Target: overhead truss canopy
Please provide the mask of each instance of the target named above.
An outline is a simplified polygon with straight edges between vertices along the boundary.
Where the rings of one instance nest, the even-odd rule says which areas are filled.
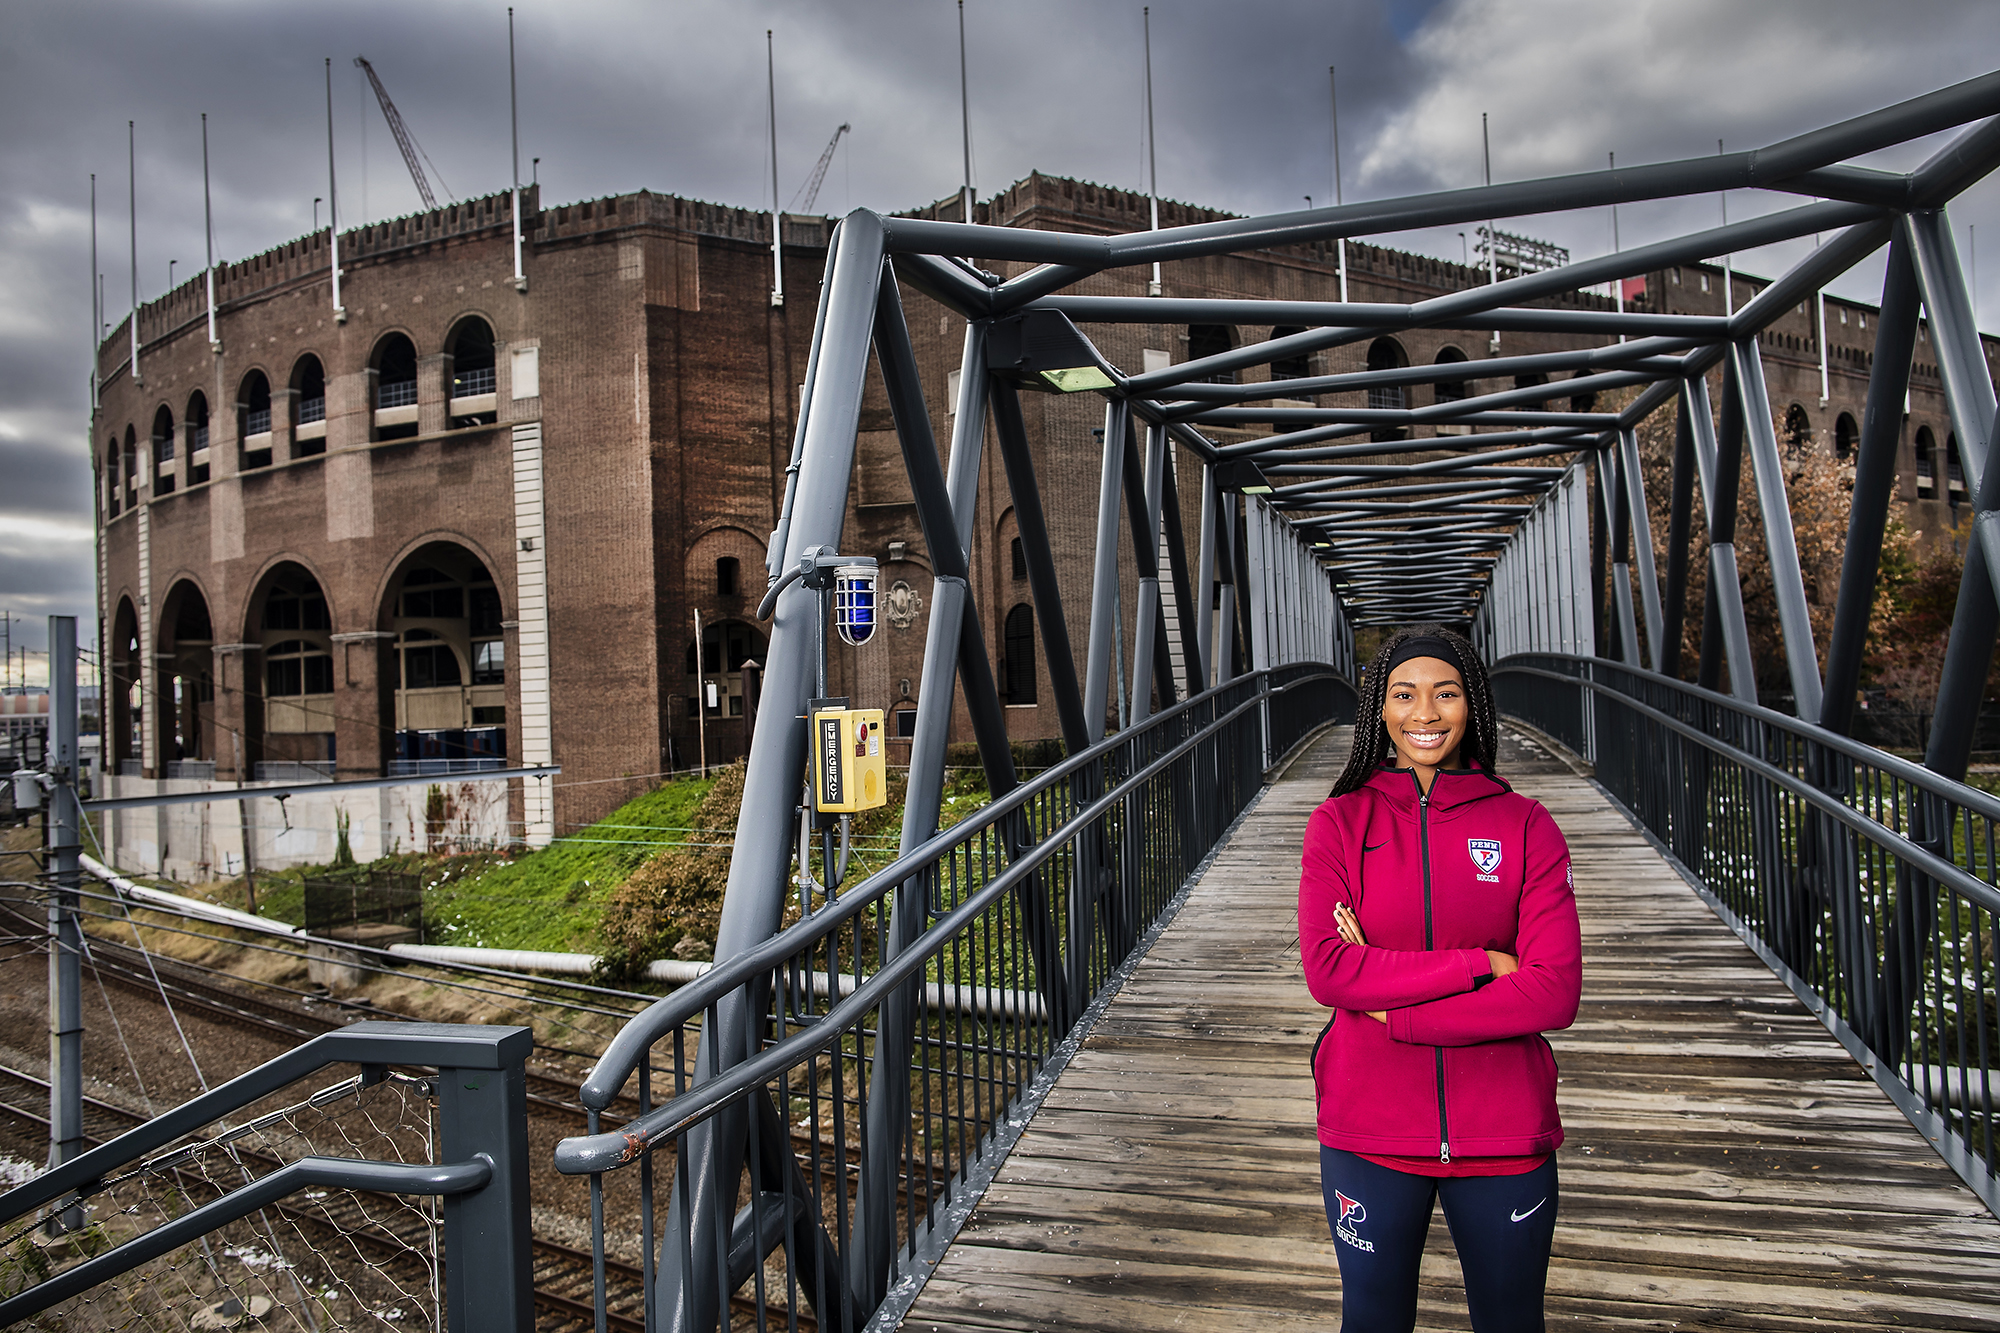
[[[1089,236],[852,212],[831,243],[780,520],[769,546],[772,621],[763,709],[767,719],[800,718],[823,679],[823,614],[812,589],[787,575],[837,551],[848,512],[864,390],[872,363],[881,377],[934,575],[900,844],[908,854],[936,833],[955,695],[963,700],[995,798],[1017,786],[1007,727],[968,577],[982,453],[990,433],[1004,468],[1057,716],[1071,755],[1111,746],[1105,731],[1248,672],[1313,661],[1353,676],[1352,627],[1438,619],[1468,625],[1490,653],[1598,651],[1596,546],[1609,541],[1617,654],[1638,663],[1642,622],[1655,669],[1677,673],[1694,487],[1698,476],[1711,564],[1700,680],[1755,695],[1733,545],[1738,483],[1747,449],[1766,535],[1788,669],[1799,715],[1839,731],[1854,694],[1920,300],[1925,305],[1980,527],[1939,699],[1937,734],[1982,689],[2000,615],[1986,569],[2000,564],[2000,468],[1986,468],[1995,401],[1942,207],[2000,161],[1999,72],[1752,152],[1145,232]],[[1546,270],[1520,261],[1504,279],[1407,304],[1121,297],[1080,292],[1100,272],[1426,227],[1498,223],[1540,214],[1748,188],[1811,198],[1760,217]],[[1822,682],[1758,349],[1761,331],[1886,243],[1891,248],[1840,596]],[[726,1256],[770,1245],[731,1221],[752,1119],[735,1104],[693,1129],[659,1253],[663,1306],[715,1322]],[[1019,393],[1097,393],[1105,401],[1090,587],[1060,588]],[[1817,234],[1823,243],[1734,312],[1710,317],[1611,308],[1562,298],[1670,267]],[[1562,334],[1585,347],[1440,365],[1301,376],[1312,354],[1415,328]],[[737,840],[715,950],[721,960],[755,951],[783,926],[794,859],[807,857],[805,834]],[[901,301],[907,284],[965,317],[964,350],[943,466]],[[744,828],[796,827],[807,748],[804,725],[758,727],[743,785]],[[868,1161],[900,1160],[915,1012],[885,1013],[876,1036],[863,1137]],[[1258,339],[1166,366],[1119,366],[1087,333],[1107,325],[1246,325]],[[1655,577],[1635,429],[1667,406],[1678,410],[1672,533],[1664,589]],[[874,1308],[892,1268],[898,1204],[890,1175],[862,1182],[848,1267],[860,1309]],[[718,1000],[703,1029],[697,1079],[713,1080],[758,1052],[768,1017],[750,990]],[[1852,165],[1850,159],[1972,123],[1906,175]],[[884,956],[915,946],[929,925],[920,879],[897,890]],[[1062,598],[1088,598],[1088,643],[1072,653]],[[1466,385],[1415,408],[1399,390],[1415,383]],[[1197,532],[1185,533],[1180,487],[1199,487]],[[1121,562],[1137,570],[1137,605],[1120,605]],[[1369,406],[1315,406],[1315,398],[1352,394]],[[1707,376],[1723,371],[1718,425]],[[1512,385],[1475,393],[1468,380]],[[1594,407],[1627,390],[1615,412]]]
[[[1902,175],[1849,164],[1850,159],[2000,113],[2000,74],[1992,74],[1768,147],[1725,155],[1146,232],[1088,236],[901,218],[874,218],[899,276],[975,321],[992,321],[996,345],[1012,323],[1043,333],[1048,353],[1095,369],[1075,382],[1123,403],[1140,422],[1163,424],[1203,461],[1249,461],[1271,485],[1270,501],[1316,541],[1357,625],[1401,623],[1418,607],[1446,619],[1471,620],[1502,548],[1573,460],[1614,452],[1623,435],[1717,365],[1742,363],[1747,383],[1761,330],[1889,241],[1900,218],[1935,212],[1989,170],[2000,147],[2000,126],[1982,123],[1949,143],[1916,170]],[[1795,207],[1603,256],[1541,268],[1517,261],[1502,280],[1408,304],[1186,299],[1076,295],[1085,278],[1107,270],[1273,247],[1741,189],[1814,197]],[[1811,235],[1827,240],[1733,314],[1715,317],[1537,304],[1660,270]],[[1556,333],[1600,342],[1578,350],[1231,384],[1245,370],[1412,329]],[[1302,330],[1150,371],[1116,367],[1085,339],[1058,351],[1045,317],[1057,313],[1074,325],[1202,323]],[[1371,400],[1402,401],[1405,386],[1476,381],[1524,384],[1410,407],[1296,406],[1298,399],[1381,389]],[[1627,388],[1640,393],[1618,413],[1582,410],[1593,396]],[[1984,460],[1985,431],[1957,430],[1973,473]],[[979,268],[980,261],[1031,261],[1039,266],[1007,279]],[[1284,431],[1225,443],[1215,429],[1269,426]]]

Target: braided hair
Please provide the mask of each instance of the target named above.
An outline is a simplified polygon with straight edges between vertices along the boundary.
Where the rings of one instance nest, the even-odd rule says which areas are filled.
[[[1461,761],[1476,765],[1487,773],[1494,772],[1497,759],[1499,732],[1492,688],[1484,663],[1467,638],[1434,622],[1401,629],[1384,641],[1362,679],[1350,757],[1330,795],[1337,796],[1361,788],[1394,752],[1383,716],[1390,663],[1398,648],[1410,638],[1440,637],[1453,645],[1462,663],[1468,706],[1467,730],[1458,751]]]

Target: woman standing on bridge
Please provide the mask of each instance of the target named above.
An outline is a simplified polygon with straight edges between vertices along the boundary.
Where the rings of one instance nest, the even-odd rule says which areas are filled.
[[[1364,677],[1351,756],[1329,799],[1313,814],[1304,841],[1299,917],[1303,964],[1314,999],[1335,1010],[1313,1056],[1324,1197],[1340,1266],[1346,1333],[1413,1329],[1418,1272],[1434,1200],[1441,1199],[1464,1275],[1472,1327],[1480,1333],[1543,1329],[1543,1295],[1558,1203],[1555,1151],[1563,1137],[1555,1102],[1556,1064],[1542,1033],[1569,1026],[1580,1002],[1581,952],[1567,846],[1549,813],[1497,777],[1498,726],[1489,678],[1468,640],[1432,624],[1396,633],[1383,645]]]

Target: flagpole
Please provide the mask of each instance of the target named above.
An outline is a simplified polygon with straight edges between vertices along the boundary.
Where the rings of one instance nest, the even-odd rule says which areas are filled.
[[[205,112],[201,114],[203,150],[206,265],[207,327],[212,351],[219,353],[221,348],[217,333],[216,318],[213,246],[213,230],[207,116]]]
[[[518,110],[515,59],[514,10],[510,5],[508,12],[510,113],[512,151],[512,200],[514,283],[517,291],[526,292],[527,286],[522,257],[523,243],[518,163],[519,154],[518,131]]]
[[[103,335],[102,310],[102,288],[97,276],[99,263],[98,250],[96,175],[90,173],[91,223],[91,282],[93,319],[91,339],[92,358],[90,374],[91,403],[94,414],[100,405],[99,382],[100,351]]]
[[[1150,54],[1150,6],[1142,8],[1144,41],[1146,113],[1149,181],[1150,230],[1159,230],[1157,178],[1157,161],[1154,123],[1152,72]],[[1152,266],[1148,295],[1158,297],[1163,293],[1162,265],[1156,259]]]
[[[1329,66],[1331,102],[1334,187],[1336,206],[1344,206],[1344,199],[1338,126],[1337,87],[1337,67]],[[1343,235],[1337,242],[1337,261],[1340,301],[1345,304],[1349,301],[1346,239]]]
[[[130,370],[134,383],[144,383],[139,368],[139,339],[137,331],[137,308],[138,294],[136,248],[136,159],[134,122],[128,120],[128,190],[130,237],[130,283],[131,307],[128,323],[130,350]]]
[[[338,246],[337,199],[333,112],[331,94],[330,58],[326,58],[326,76],[327,133],[329,174],[328,181],[328,221],[332,282],[331,291],[335,321],[345,323],[346,313],[341,302],[340,280],[341,274]]]

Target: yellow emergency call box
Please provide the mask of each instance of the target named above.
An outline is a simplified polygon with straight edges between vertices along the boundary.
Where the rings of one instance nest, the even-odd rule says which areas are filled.
[[[857,709],[838,707],[811,711],[815,808],[822,813],[852,813],[884,806],[886,802],[886,758],[883,745],[883,711],[879,709]]]

